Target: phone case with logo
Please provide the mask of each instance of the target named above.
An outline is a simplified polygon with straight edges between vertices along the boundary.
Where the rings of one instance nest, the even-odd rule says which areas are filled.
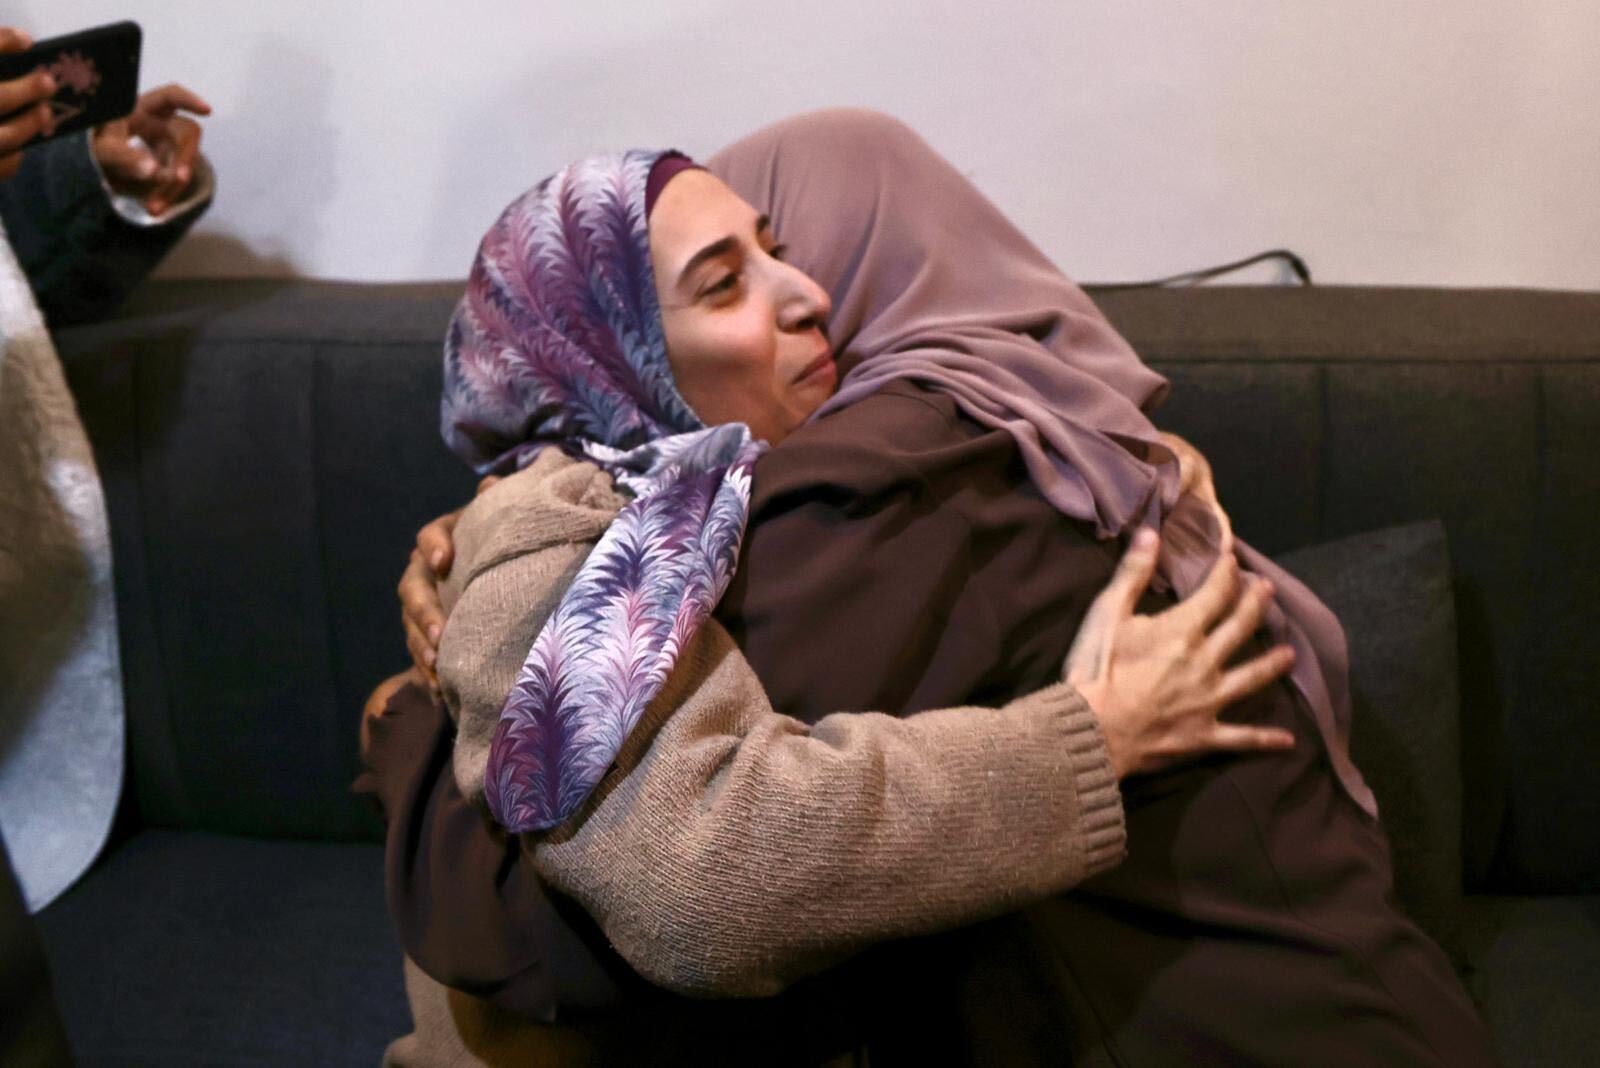
[[[8,81],[44,68],[56,79],[57,91],[49,102],[56,119],[55,138],[128,115],[136,102],[142,31],[135,22],[124,21],[38,42],[25,52],[0,55],[0,81]],[[37,137],[30,144],[46,139]]]

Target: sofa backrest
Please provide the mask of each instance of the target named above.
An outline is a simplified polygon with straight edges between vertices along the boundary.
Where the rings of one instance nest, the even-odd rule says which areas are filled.
[[[406,664],[394,588],[418,525],[470,496],[474,479],[437,437],[441,336],[460,284],[157,283],[118,321],[63,332],[58,342],[96,450],[110,506],[130,733],[130,775],[143,822],[258,834],[337,838],[377,834],[372,812],[346,789],[356,772],[355,723],[369,687]],[[1221,495],[1242,535],[1269,552],[1435,515],[1448,529],[1461,634],[1467,870],[1477,884],[1507,890],[1600,890],[1600,795],[1588,783],[1600,760],[1600,655],[1600,532],[1589,518],[1600,484],[1594,444],[1600,435],[1600,294],[1410,290],[1218,288],[1100,293],[1096,299],[1146,359],[1173,379],[1173,394],[1157,421],[1195,441],[1214,459]]]
[[[61,332],[57,342],[95,450],[109,505],[129,730],[129,775],[142,823],[252,834],[323,838],[376,837],[380,828],[370,805],[347,789],[358,771],[356,729],[363,700],[377,681],[407,665],[394,589],[419,524],[469,498],[475,479],[442,445],[437,432],[441,334],[459,287],[286,285],[260,282],[158,284],[148,288],[138,309],[111,323]]]

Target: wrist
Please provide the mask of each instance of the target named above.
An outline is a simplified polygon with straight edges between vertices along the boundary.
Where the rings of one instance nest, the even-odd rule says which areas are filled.
[[[1131,741],[1120,728],[1122,718],[1114,706],[1110,688],[1103,676],[1095,679],[1080,679],[1072,678],[1068,680],[1078,692],[1094,715],[1104,741],[1114,776],[1119,782],[1130,773],[1135,758]]]

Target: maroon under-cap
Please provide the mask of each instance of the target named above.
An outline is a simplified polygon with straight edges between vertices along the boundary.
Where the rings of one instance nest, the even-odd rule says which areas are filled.
[[[672,178],[684,170],[704,168],[682,152],[674,149],[666,151],[653,165],[647,180],[645,195],[646,218],[648,218],[661,191]]]

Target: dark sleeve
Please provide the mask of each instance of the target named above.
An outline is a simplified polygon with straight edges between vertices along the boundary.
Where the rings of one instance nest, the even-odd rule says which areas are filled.
[[[204,210],[205,204],[168,223],[147,227],[130,224],[115,211],[101,183],[85,137],[66,137],[28,150],[14,179],[0,183],[0,210],[9,242],[33,287],[38,302],[52,329],[108,316],[172,248]]]
[[[618,999],[621,961],[590,946],[605,944],[580,909],[545,892],[517,841],[493,826],[457,789],[451,766],[454,729],[445,710],[422,688],[408,684],[395,693],[381,716],[372,721],[366,771],[353,788],[373,796],[387,816],[386,887],[390,912],[404,950],[426,973],[448,986],[479,995],[529,1020],[552,1021],[558,1009],[604,1007]]]

